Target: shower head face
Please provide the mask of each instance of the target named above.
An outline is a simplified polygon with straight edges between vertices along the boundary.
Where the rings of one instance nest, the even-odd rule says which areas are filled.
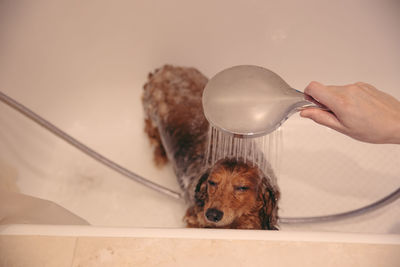
[[[279,76],[275,73],[267,69],[258,66],[244,65],[240,65],[223,70],[210,79],[204,90],[202,99],[205,116],[210,123],[217,128],[231,134],[243,137],[256,137],[268,134],[278,128],[289,116],[295,112],[298,107],[304,105],[304,94],[292,88]]]

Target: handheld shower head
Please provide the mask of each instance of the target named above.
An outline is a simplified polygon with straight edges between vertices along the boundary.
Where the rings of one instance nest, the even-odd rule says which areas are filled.
[[[204,90],[202,99],[205,116],[212,125],[217,128],[231,134],[242,137],[256,137],[268,134],[275,130],[293,114],[303,108],[312,107],[327,109],[311,98],[307,96],[307,100],[303,93],[290,87],[282,78],[275,73],[262,67],[249,65],[240,65],[223,70],[210,79]]]

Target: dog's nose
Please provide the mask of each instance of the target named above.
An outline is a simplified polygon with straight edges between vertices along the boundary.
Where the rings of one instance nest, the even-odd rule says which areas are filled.
[[[213,222],[217,222],[221,220],[223,216],[223,212],[219,210],[214,208],[211,208],[206,211],[206,216],[208,220]]]

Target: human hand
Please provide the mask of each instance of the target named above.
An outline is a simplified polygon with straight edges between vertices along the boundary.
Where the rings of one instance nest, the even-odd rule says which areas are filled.
[[[304,93],[311,96],[319,102],[329,108],[332,112],[325,111],[315,108],[306,108],[300,112],[301,117],[309,118],[320,124],[324,125],[351,137],[358,140],[371,143],[391,143],[400,144],[400,101],[368,84],[360,82],[351,85],[341,86],[326,86],[317,82],[311,82],[306,88]]]

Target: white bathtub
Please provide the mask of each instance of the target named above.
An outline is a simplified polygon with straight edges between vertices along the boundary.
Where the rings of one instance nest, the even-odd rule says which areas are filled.
[[[1,1],[0,9],[0,90],[19,101],[82,142],[136,173],[175,190],[179,188],[170,166],[158,170],[153,164],[150,145],[143,131],[143,116],[140,96],[147,73],[166,63],[194,67],[209,76],[226,67],[241,64],[254,64],[264,66],[278,72],[293,88],[303,89],[312,79],[329,84],[344,84],[361,81],[370,83],[400,99],[400,59],[399,4],[395,1],[200,1],[46,1],[27,1]],[[186,206],[180,201],[159,194],[127,179],[103,166],[0,102],[0,188],[51,201],[61,206],[97,227],[130,228],[135,234],[140,228],[159,227],[155,235],[168,236],[168,228],[184,228],[182,220]],[[366,205],[383,197],[400,186],[400,145],[374,145],[358,142],[294,115],[283,126],[283,146],[278,178],[282,194],[280,213],[281,217],[323,215],[346,211]],[[341,236],[347,233],[390,235],[389,239],[399,241],[400,227],[400,202],[397,201],[377,211],[352,219],[323,224],[281,225],[283,236],[302,241],[293,231],[310,232],[335,232]],[[0,233],[29,234],[29,225],[2,227]],[[54,226],[51,233],[65,235],[70,227]],[[87,236],[95,233],[88,229]],[[32,225],[32,233],[38,230]]]

